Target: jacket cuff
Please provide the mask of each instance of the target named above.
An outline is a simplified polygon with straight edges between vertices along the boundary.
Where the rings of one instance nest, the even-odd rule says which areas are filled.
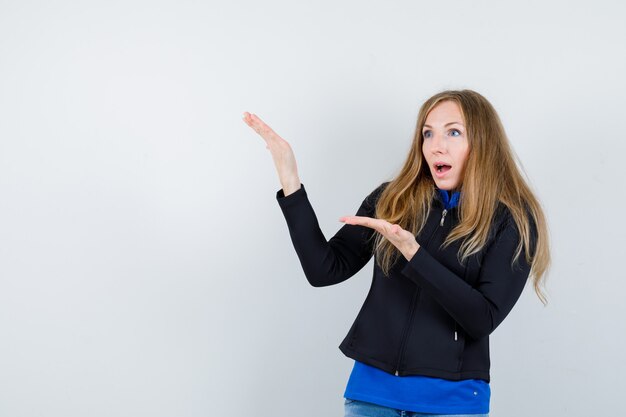
[[[422,246],[405,265],[401,271],[403,275],[409,278],[414,282],[422,286],[430,287],[436,294],[442,291],[451,289],[446,287],[446,282],[452,272],[443,266]],[[431,277],[438,277],[438,279],[431,279]]]
[[[307,194],[303,183],[301,183],[299,189],[290,194],[286,196],[284,195],[284,191],[281,187],[276,193],[276,198],[281,208],[285,208],[292,205],[296,204],[307,198]]]

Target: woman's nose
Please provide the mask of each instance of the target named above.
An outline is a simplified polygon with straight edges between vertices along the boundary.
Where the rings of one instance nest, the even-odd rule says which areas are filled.
[[[437,153],[445,152],[445,142],[444,138],[442,134],[434,134],[432,138],[432,142],[431,147],[432,152]]]

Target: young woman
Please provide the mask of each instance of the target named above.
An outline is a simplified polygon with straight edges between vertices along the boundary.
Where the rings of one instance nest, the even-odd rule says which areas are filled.
[[[292,241],[308,281],[315,287],[337,284],[353,276],[374,256],[375,260],[371,288],[351,328],[338,348],[355,362],[345,392],[345,416],[452,415],[489,415],[490,383],[489,336],[510,312],[530,277],[540,301],[546,302],[541,287],[550,262],[547,226],[540,204],[521,175],[499,117],[490,103],[481,95],[471,90],[446,90],[431,97],[420,107],[414,139],[404,164],[396,177],[379,185],[365,198],[354,216],[340,217],[345,224],[328,242],[321,231],[304,187],[299,180],[295,159],[289,144],[254,114],[244,113],[244,119],[265,141],[272,155],[282,186],[275,195],[286,219]]]

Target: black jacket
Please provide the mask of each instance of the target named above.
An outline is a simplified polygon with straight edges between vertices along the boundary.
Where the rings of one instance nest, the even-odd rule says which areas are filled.
[[[458,259],[459,240],[442,250],[440,246],[449,232],[458,222],[458,208],[449,209],[441,225],[444,206],[438,193],[434,193],[430,215],[425,226],[415,238],[421,247],[409,262],[401,255],[387,277],[375,262],[371,287],[358,315],[339,348],[346,356],[396,375],[422,375],[453,380],[476,378],[490,381],[489,336],[508,314],[520,296],[529,275],[530,267],[522,253],[516,263],[511,264],[520,237],[508,209],[500,205],[491,229],[490,239],[482,252],[472,256],[462,265]],[[373,255],[373,228],[345,224],[328,242],[323,235],[303,184],[300,189],[285,197],[282,189],[275,195],[284,215],[294,247],[309,283],[316,287],[337,284],[353,276],[367,264]],[[374,217],[375,203],[388,182],[384,182],[366,197],[355,215]]]

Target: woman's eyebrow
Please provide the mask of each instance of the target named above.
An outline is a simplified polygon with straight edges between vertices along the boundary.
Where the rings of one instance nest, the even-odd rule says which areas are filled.
[[[445,123],[444,127],[454,124],[460,124],[458,125],[465,126],[462,123],[458,122],[450,122],[446,124]],[[424,124],[424,127],[427,127],[431,128],[433,127],[427,124]]]

